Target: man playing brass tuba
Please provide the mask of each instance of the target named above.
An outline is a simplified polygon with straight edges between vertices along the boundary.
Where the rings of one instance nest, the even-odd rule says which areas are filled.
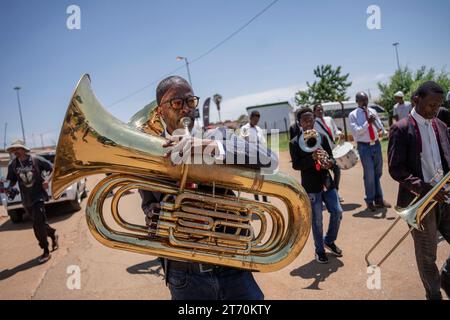
[[[278,162],[277,156],[263,146],[249,143],[223,128],[217,128],[206,133],[206,139],[186,135],[186,130],[193,134],[194,113],[199,101],[188,82],[183,78],[176,76],[171,76],[161,81],[157,87],[156,94],[160,119],[164,129],[161,135],[169,140],[164,146],[168,149],[167,156],[171,158],[174,165],[183,165],[178,155],[182,156],[190,152],[194,158],[196,153],[202,153],[207,149],[211,150],[212,157],[219,162],[227,164],[239,164],[238,159],[243,158],[246,165],[250,165],[255,168],[266,166],[276,167]],[[173,300],[196,299],[263,299],[264,295],[254,279],[250,271],[221,266],[160,258],[166,277],[167,283]],[[157,221],[163,194],[141,190],[142,207],[146,215],[146,220],[150,230]],[[203,188],[207,192],[206,187],[195,185],[186,181],[186,188]],[[230,192],[216,188],[214,192],[225,194]],[[255,156],[258,151],[257,159],[251,159],[252,152]],[[233,147],[229,147],[229,141],[234,141]],[[191,119],[190,123],[183,120],[187,117]],[[177,133],[177,129],[181,129],[181,135]],[[203,174],[208,175],[208,171]]]

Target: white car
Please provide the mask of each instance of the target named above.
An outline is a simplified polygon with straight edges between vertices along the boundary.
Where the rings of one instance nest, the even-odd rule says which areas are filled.
[[[51,194],[51,186],[47,192],[49,196],[49,200],[44,203],[49,204],[65,202],[71,211],[77,211],[81,209],[81,200],[87,196],[86,179],[83,179],[69,186],[63,193],[59,199],[55,200]],[[19,191],[16,195],[12,200],[5,193],[5,188],[9,187],[7,181],[4,186],[0,181],[0,199],[8,214],[13,223],[22,222],[25,211],[21,201],[21,196]],[[53,151],[38,154],[52,163],[54,162],[55,152]],[[6,177],[8,168],[2,165],[1,170],[1,176],[3,176],[3,181]],[[12,188],[19,189],[17,184]]]

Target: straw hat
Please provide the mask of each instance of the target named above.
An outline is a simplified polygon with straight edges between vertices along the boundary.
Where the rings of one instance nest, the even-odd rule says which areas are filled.
[[[20,148],[24,149],[24,150],[29,152],[30,150],[24,143],[22,140],[17,140],[13,142],[12,143],[11,145],[7,147],[6,151],[8,152],[12,149],[15,149]]]

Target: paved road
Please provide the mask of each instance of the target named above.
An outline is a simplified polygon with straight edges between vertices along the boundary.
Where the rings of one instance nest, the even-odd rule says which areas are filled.
[[[86,199],[80,212],[68,212],[59,207],[52,208],[49,213],[49,221],[60,233],[60,249],[53,253],[52,259],[44,265],[37,265],[36,259],[41,253],[34,237],[30,221],[14,226],[5,215],[4,208],[0,206],[0,299],[170,299],[169,290],[165,287],[160,267],[156,258],[107,248],[96,241],[87,229],[84,213]],[[371,213],[366,212],[363,200],[362,168],[359,164],[351,170],[343,171],[342,178],[341,196],[345,199],[343,220],[337,243],[344,251],[344,258],[330,258],[330,264],[320,265],[314,261],[312,235],[298,259],[279,272],[254,274],[267,299],[424,299],[424,292],[417,271],[414,255],[412,239],[408,238],[383,266],[381,270],[381,289],[368,289],[367,282],[369,275],[364,260],[365,251],[391,223],[395,216],[393,209]],[[124,197],[120,207],[126,218],[138,222],[143,221],[137,191]],[[386,200],[394,203],[398,188],[385,171],[382,181]],[[71,283],[72,266],[78,267],[81,272],[81,289],[68,289],[67,282]],[[299,173],[291,170],[288,153],[281,153],[281,171],[299,178]],[[450,246],[444,241],[438,247],[438,267],[450,253]],[[91,188],[98,181],[99,176],[88,179]],[[397,228],[397,236],[406,230],[406,225]],[[380,254],[387,251],[386,245],[380,248]],[[388,241],[395,241],[394,234]]]

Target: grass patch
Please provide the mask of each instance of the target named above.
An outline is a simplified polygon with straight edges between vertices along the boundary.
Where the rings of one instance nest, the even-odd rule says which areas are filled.
[[[280,133],[279,136],[279,151],[285,151],[289,150],[289,141],[290,141],[288,132],[284,132],[286,133]],[[271,145],[272,140],[270,136],[270,135],[267,136],[268,148],[272,150]]]

